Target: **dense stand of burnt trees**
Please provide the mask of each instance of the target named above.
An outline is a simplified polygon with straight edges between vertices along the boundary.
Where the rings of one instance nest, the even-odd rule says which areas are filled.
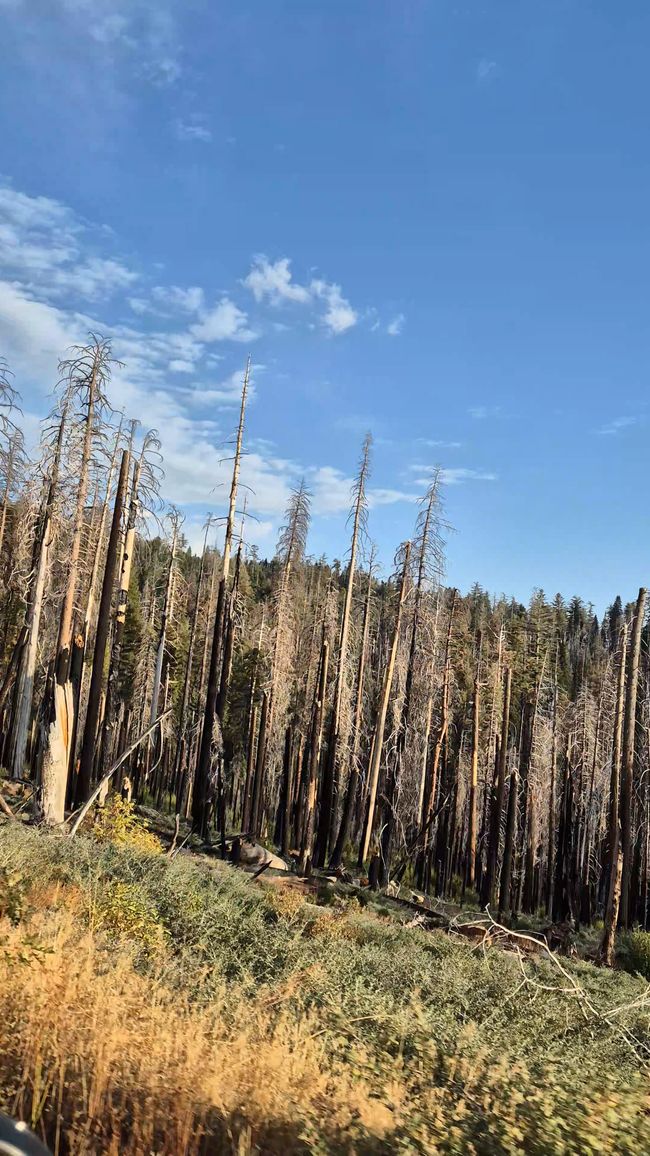
[[[502,914],[543,911],[555,921],[605,919],[604,957],[611,958],[615,925],[649,924],[650,914],[650,666],[645,589],[627,606],[617,597],[601,621],[577,597],[568,602],[536,592],[527,607],[475,588],[465,596],[442,585],[444,535],[439,476],[434,469],[410,539],[398,548],[393,579],[379,581],[367,534],[371,441],[365,439],[350,501],[348,561],[331,564],[307,558],[310,500],[304,484],[291,493],[274,560],[264,563],[247,544],[239,481],[250,369],[245,370],[227,512],[208,522],[200,557],[187,548],[178,511],[162,516],[157,497],[159,443],[110,411],[111,352],[108,343],[95,337],[61,364],[61,380],[33,462],[24,453],[16,395],[7,372],[0,373],[0,760],[8,775],[33,781],[35,817],[45,823],[61,824],[140,734],[149,732],[124,764],[136,796],[184,815],[201,835],[227,845],[235,832],[274,844],[301,867],[359,868],[380,886],[392,879],[445,898],[477,900]],[[225,528],[221,551],[209,543],[217,526]],[[151,535],[152,513],[158,507],[160,531]]]

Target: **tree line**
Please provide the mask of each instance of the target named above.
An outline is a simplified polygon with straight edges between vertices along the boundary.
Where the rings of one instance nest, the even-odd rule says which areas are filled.
[[[242,835],[273,845],[305,872],[318,868],[366,872],[372,886],[401,883],[445,899],[478,901],[503,915],[543,912],[555,923],[604,921],[602,956],[611,960],[616,925],[648,927],[650,862],[650,661],[645,588],[626,606],[617,596],[601,620],[576,596],[568,602],[536,590],[528,606],[474,587],[466,596],[444,585],[445,519],[440,471],[433,469],[409,539],[397,547],[394,575],[381,581],[369,532],[370,435],[364,439],[350,499],[349,547],[344,564],[308,557],[310,494],[303,482],[291,493],[274,558],[265,562],[247,542],[246,490],[240,482],[251,361],[244,371],[227,509],[207,519],[200,555],[187,548],[181,511],[161,503],[162,458],[158,436],[113,410],[108,399],[114,362],[109,341],[92,335],[62,361],[37,453],[26,453],[19,399],[7,366],[0,371],[0,760],[8,776],[32,784],[35,821],[57,827],[105,789],[117,765],[130,793],[189,820],[195,832],[226,850]]]

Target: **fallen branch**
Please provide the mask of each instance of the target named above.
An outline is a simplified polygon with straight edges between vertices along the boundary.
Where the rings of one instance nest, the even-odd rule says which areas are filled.
[[[6,817],[15,822],[19,821],[17,817],[11,809],[6,801],[0,793],[0,810]]]
[[[172,708],[170,707],[158,716],[150,726],[144,731],[137,738],[124,752],[117,761],[113,764],[93,791],[79,812],[69,833],[70,838],[75,835],[93,803],[112,777],[140,745],[171,712]]]

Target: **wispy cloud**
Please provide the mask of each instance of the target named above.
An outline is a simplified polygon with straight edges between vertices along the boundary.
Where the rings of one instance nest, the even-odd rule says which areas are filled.
[[[479,482],[493,482],[498,480],[498,476],[495,472],[481,469],[462,467],[440,469],[440,477],[444,484],[452,486],[474,481]],[[409,472],[416,475],[413,480],[416,485],[425,487],[430,483],[431,477],[437,468],[431,466],[419,464],[414,464],[409,467]]]
[[[484,420],[498,416],[502,409],[498,406],[479,405],[470,407],[469,406],[468,413],[474,420]]]
[[[479,84],[483,84],[488,83],[494,80],[498,74],[498,66],[496,61],[486,58],[482,58],[478,63],[476,70],[476,78]]]
[[[608,423],[596,431],[599,435],[610,436],[616,436],[628,428],[638,423],[638,418],[634,416],[621,416]]]
[[[212,140],[212,132],[199,118],[195,118],[188,120],[177,118],[172,121],[172,127],[174,134],[179,141],[195,141],[203,143],[210,143]]]
[[[305,305],[323,303],[325,307],[320,320],[333,335],[340,335],[358,323],[358,313],[344,296],[338,284],[314,277],[308,284],[301,284],[293,279],[290,258],[284,257],[272,262],[263,255],[258,255],[254,260],[252,267],[243,283],[251,292],[258,303],[266,300],[276,307],[284,303],[295,303]]]
[[[387,326],[387,332],[389,336],[398,336],[402,333],[406,319],[404,313],[399,313],[391,320]]]
[[[457,449],[462,448],[463,443],[459,441],[450,441],[421,438],[416,439],[419,443],[433,448],[448,449]]]

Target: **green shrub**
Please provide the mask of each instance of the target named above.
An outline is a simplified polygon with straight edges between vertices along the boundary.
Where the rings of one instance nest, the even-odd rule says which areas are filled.
[[[626,970],[634,974],[638,974],[650,981],[650,933],[637,929],[624,935],[622,943],[621,960]]]

